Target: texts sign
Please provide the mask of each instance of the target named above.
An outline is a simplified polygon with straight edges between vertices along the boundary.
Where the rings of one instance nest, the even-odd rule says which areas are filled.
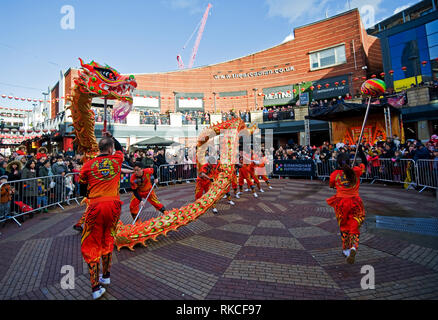
[[[273,175],[284,176],[302,176],[311,177],[315,176],[315,164],[313,160],[274,160]]]

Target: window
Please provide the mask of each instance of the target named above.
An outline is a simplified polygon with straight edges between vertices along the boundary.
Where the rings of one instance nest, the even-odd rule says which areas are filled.
[[[345,45],[335,47],[331,48],[312,53],[310,55],[310,62],[311,70],[319,69],[328,67],[344,63],[346,63]]]

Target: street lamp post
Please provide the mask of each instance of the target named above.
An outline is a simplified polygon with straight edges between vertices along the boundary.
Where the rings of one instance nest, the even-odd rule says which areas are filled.
[[[253,88],[254,94],[255,110],[257,110],[257,90],[258,90],[257,88]]]
[[[216,113],[216,92],[213,92],[214,98],[214,113]]]

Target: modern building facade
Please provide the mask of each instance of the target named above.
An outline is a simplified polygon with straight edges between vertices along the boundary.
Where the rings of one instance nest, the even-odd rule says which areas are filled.
[[[407,91],[407,105],[402,108],[403,121],[407,138],[419,138],[427,141],[433,133],[438,133],[438,102],[437,98],[438,70],[438,19],[437,0],[424,0],[380,22],[375,26],[367,30],[369,34],[377,36],[380,40],[385,81],[388,87],[393,88],[395,92]]]

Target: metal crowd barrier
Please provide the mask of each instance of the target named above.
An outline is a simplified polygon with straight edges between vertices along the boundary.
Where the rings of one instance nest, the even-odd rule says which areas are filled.
[[[197,171],[196,164],[167,164],[160,166],[158,172],[159,180],[159,184],[165,185],[174,184],[180,182],[187,181],[185,182],[195,181],[197,177]]]
[[[416,161],[416,165],[417,185],[423,187],[420,192],[429,187],[430,188],[438,189],[438,160],[432,160],[420,159]]]
[[[56,175],[9,181],[0,184],[0,189],[2,194],[2,198],[8,199],[8,192],[12,200],[0,203],[0,223],[11,219],[21,226],[21,223],[16,219],[22,216],[32,214],[54,206],[58,206],[64,210],[62,204],[66,203],[69,205],[70,201],[74,201],[79,205],[78,198],[80,198],[78,185],[74,183],[75,177],[78,173],[70,173],[63,175]]]
[[[416,169],[415,171],[416,164],[414,160],[410,159],[402,159],[398,160],[388,159],[378,159],[376,164],[368,163],[367,173],[367,177],[372,180],[371,184],[373,184],[376,180],[380,181],[406,184],[408,189],[416,185]]]
[[[423,187],[420,192],[427,188],[431,188],[438,189],[438,160],[419,160],[415,161],[411,159],[401,159],[397,160],[393,159],[378,159],[375,163],[369,162],[368,163],[365,174],[360,178],[370,180],[372,185],[375,181],[380,181],[404,184],[405,188],[408,189],[418,186]],[[327,161],[316,162],[317,177],[323,180],[327,179],[336,168],[336,160],[330,159]]]

